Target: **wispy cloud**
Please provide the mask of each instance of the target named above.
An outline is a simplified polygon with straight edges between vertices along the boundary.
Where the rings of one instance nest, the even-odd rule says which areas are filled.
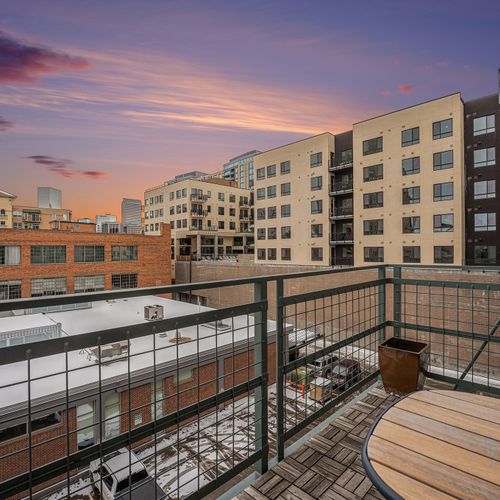
[[[36,164],[43,166],[51,173],[67,178],[71,178],[81,176],[91,179],[97,180],[102,179],[108,176],[106,172],[94,170],[80,170],[76,168],[71,160],[52,157],[53,156],[41,155],[31,155],[33,156],[24,157],[31,160]]]
[[[415,90],[415,86],[412,85],[402,84],[400,85],[399,86],[399,92],[402,94],[412,94]]]
[[[88,67],[89,63],[85,58],[74,56],[49,48],[28,44],[18,40],[4,32],[0,31],[0,83],[22,83],[27,84],[36,82],[44,75],[66,70],[80,70]]]
[[[14,124],[1,116],[0,117],[0,131],[6,131],[14,126]]]

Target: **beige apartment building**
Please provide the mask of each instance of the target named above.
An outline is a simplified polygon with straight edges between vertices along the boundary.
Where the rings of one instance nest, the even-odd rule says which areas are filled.
[[[329,211],[330,207],[329,188],[329,167],[334,151],[334,136],[328,132],[257,154],[254,158],[255,180],[254,194],[255,212],[255,261],[283,264],[314,265],[330,265],[329,226]]]
[[[354,243],[354,264],[361,265],[374,262],[397,263],[452,264],[461,265],[464,257],[463,242],[464,173],[463,104],[459,93],[450,95],[364,121],[353,125]]]
[[[191,172],[176,177],[160,186],[145,190],[144,196],[144,231],[146,235],[160,234],[161,222],[169,223],[171,227],[173,257],[184,256],[218,258],[230,254],[253,253],[253,231],[250,206],[250,190],[238,188],[235,182],[200,172]]]
[[[12,228],[12,203],[16,196],[4,190],[0,190],[0,228]]]

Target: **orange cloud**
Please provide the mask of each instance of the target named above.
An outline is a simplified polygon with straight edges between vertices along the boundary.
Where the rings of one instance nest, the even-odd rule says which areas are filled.
[[[410,94],[414,92],[416,86],[410,85],[401,84],[400,86],[399,84],[399,92],[402,94]]]

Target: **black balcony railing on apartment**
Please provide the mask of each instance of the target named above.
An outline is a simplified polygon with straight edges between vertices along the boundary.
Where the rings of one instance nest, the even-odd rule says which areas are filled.
[[[332,183],[330,186],[330,193],[336,193],[345,191],[349,191],[353,189],[353,184],[352,180],[346,182],[344,181]]]
[[[352,231],[350,232],[342,232],[332,233],[330,236],[330,241],[333,242],[352,242],[353,240],[353,235]]]
[[[430,363],[427,375],[465,390],[478,390],[500,394],[500,268],[485,269],[479,277],[475,268],[374,265],[370,266],[157,287],[0,302],[0,312],[60,305],[105,302],[114,306],[120,299],[165,294],[190,294],[197,291],[245,286],[251,290],[246,303],[217,310],[195,308],[193,313],[175,316],[175,308],[165,314],[168,318],[0,348],[0,488],[2,498],[21,493],[33,497],[41,487],[45,493],[84,495],[93,484],[87,468],[91,460],[101,460],[121,447],[134,452],[169,498],[197,498],[206,495],[254,464],[259,472],[266,471],[270,453],[283,460],[287,440],[299,433],[311,422],[375,380],[379,374],[377,352],[381,341],[393,335],[429,342]],[[316,280],[323,289],[296,295],[293,280]],[[351,285],[324,287],[325,280],[347,272],[353,279]],[[270,287],[276,300],[267,300]],[[120,402],[110,411],[110,400]],[[47,432],[41,426],[50,417]]]
[[[334,208],[330,210],[330,217],[348,217],[353,215],[353,207],[332,207]]]

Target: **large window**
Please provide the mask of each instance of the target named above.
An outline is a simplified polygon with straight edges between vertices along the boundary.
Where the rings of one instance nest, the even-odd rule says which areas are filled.
[[[103,397],[104,413],[104,440],[112,438],[120,434],[120,393],[108,393]]]
[[[256,172],[257,176],[257,180],[261,180],[265,179],[265,168],[263,167],[259,168],[258,168]]]
[[[257,259],[260,260],[266,260],[266,249],[262,248],[258,248],[257,251]]]
[[[454,231],[454,214],[441,214],[437,215],[434,215],[434,232],[450,232]]]
[[[276,165],[274,164],[266,167],[267,172],[267,176],[268,178],[275,177],[276,175]]]
[[[383,219],[376,219],[374,220],[367,220],[363,221],[363,234],[366,235],[382,235],[383,233],[384,222]]]
[[[493,147],[488,148],[478,149],[474,151],[474,167],[477,168],[495,165],[496,161],[496,149],[497,148]]]
[[[477,232],[496,231],[496,215],[495,211],[490,213],[478,213],[474,214],[474,230]]]
[[[453,150],[445,150],[447,151],[438,152],[433,154],[433,170],[441,170],[446,169],[453,168]]]
[[[420,233],[420,217],[418,216],[413,216],[411,217],[403,217],[402,220],[402,232],[406,234],[409,234]]]
[[[319,153],[314,153],[310,155],[310,167],[317,167],[322,165],[322,152],[317,152]]]
[[[496,265],[496,246],[486,246],[482,245],[480,246],[474,246],[474,263],[484,265]]]
[[[281,175],[290,173],[291,169],[291,165],[290,161],[280,162],[280,173],[283,174]]]
[[[272,185],[267,187],[267,196],[269,199],[272,198],[276,197],[276,185]]]
[[[434,263],[453,264],[454,260],[454,246],[434,246]]]
[[[370,166],[363,168],[363,181],[366,182],[378,180],[383,179],[383,164],[379,164]]]
[[[341,151],[340,158],[340,164],[342,164],[351,163],[353,159],[353,151],[352,149],[349,149]]]
[[[281,205],[281,217],[290,217],[291,215],[291,205],[289,204],[285,204],[287,205]]]
[[[286,261],[290,261],[291,259],[291,249],[289,248],[282,248],[281,251],[281,260]]]
[[[311,185],[311,191],[320,190],[322,189],[322,176],[314,176],[316,177],[311,177],[311,181],[310,179]]]
[[[112,289],[118,289],[137,288],[138,284],[138,275],[135,273],[131,273],[129,274],[120,274],[112,275]]]
[[[9,300],[18,299],[22,297],[22,284],[21,280],[6,280],[4,281],[0,281],[0,300]]]
[[[112,261],[136,261],[138,256],[137,246],[112,246]]]
[[[382,247],[364,247],[364,261],[367,262],[383,262],[384,260],[384,248]]]
[[[258,208],[257,211],[257,220],[265,220],[266,216],[266,212],[265,208]]]
[[[74,262],[79,263],[100,262],[104,262],[104,246],[101,245],[97,246],[74,246]]]
[[[257,200],[264,200],[265,198],[265,188],[258,188],[256,191]]]
[[[323,261],[323,248],[313,248],[315,247],[311,248],[311,260],[314,261]]]
[[[480,117],[473,119],[473,124],[474,136],[483,134],[488,133],[495,132],[495,115],[488,115],[486,116]]]
[[[0,246],[0,265],[3,266],[20,265],[21,261],[21,246]]]
[[[31,246],[31,264],[49,264],[66,263],[66,246],[58,245],[52,246]]]
[[[383,148],[383,138],[382,136],[374,138],[363,141],[363,155],[367,155],[374,154],[380,152],[382,152]]]
[[[291,194],[291,184],[292,183],[289,182],[281,184],[281,196],[287,196]]]
[[[267,252],[268,254],[268,260],[276,260],[277,257],[276,248],[268,248]]]
[[[410,129],[404,130],[402,132],[402,147],[404,147],[416,144],[420,143],[419,142],[419,127],[415,127]]]
[[[290,239],[291,237],[291,226],[282,226],[281,229],[281,238],[284,239]]]
[[[420,263],[421,257],[420,246],[403,246],[403,262],[406,263]]]
[[[322,213],[323,209],[323,207],[322,200],[312,200],[311,203],[311,214],[318,214]]]
[[[420,203],[420,187],[410,187],[408,188],[403,188],[402,191],[402,204],[406,205],[407,204],[416,204]]]
[[[45,296],[62,295],[67,293],[67,286],[65,276],[60,278],[55,278],[31,279],[31,297]]]
[[[449,137],[453,135],[453,119],[449,118],[444,120],[433,123],[433,140]]]
[[[363,204],[365,209],[368,208],[372,208],[383,207],[383,192],[376,192],[374,193],[367,193],[363,195]]]
[[[496,185],[495,180],[487,180],[485,181],[480,181],[474,182],[474,199],[478,199],[495,198],[496,196]]]
[[[448,182],[444,183],[434,184],[434,198],[433,196],[434,201],[444,201],[453,199],[453,182]]]
[[[258,228],[257,231],[257,239],[260,240],[265,240],[266,238],[266,233],[265,228]]]
[[[311,227],[311,238],[316,238],[323,237],[323,224],[312,224]]]
[[[105,289],[105,275],[95,275],[93,276],[75,276],[74,280],[74,293],[81,293],[101,291]]]
[[[411,158],[407,158],[402,160],[402,173],[404,176],[409,175],[416,174],[420,172],[420,157],[413,157]]]
[[[95,415],[95,402],[87,403],[77,406],[77,441],[78,449],[84,449],[96,443],[95,435],[94,423]]]

